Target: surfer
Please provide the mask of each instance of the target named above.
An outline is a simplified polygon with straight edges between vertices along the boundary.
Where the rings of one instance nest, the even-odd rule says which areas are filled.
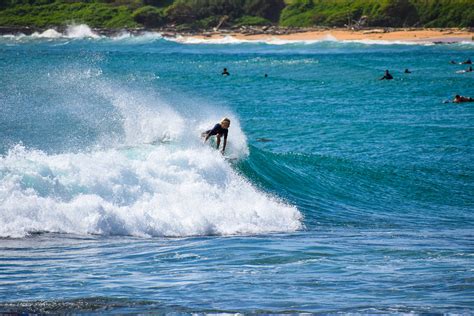
[[[204,142],[206,142],[211,136],[216,135],[217,139],[216,144],[216,149],[219,149],[221,137],[224,136],[224,138],[223,147],[221,151],[223,155],[224,153],[226,148],[228,132],[228,129],[230,125],[230,119],[229,119],[225,117],[221,121],[221,122],[216,124],[213,128],[202,133],[201,136],[205,138]]]
[[[453,101],[451,102],[455,103],[472,102],[474,102],[474,98],[470,97],[460,96],[461,95],[456,95]]]
[[[408,69],[409,68],[405,69],[404,73],[406,74],[410,74],[412,72]]]
[[[393,77],[389,72],[389,70],[386,70],[384,75],[381,79],[380,77],[380,80],[384,80],[384,79],[388,80],[392,80],[393,78]]]
[[[473,72],[472,66],[471,66],[465,70],[461,70],[455,72],[457,73],[464,73]]]
[[[472,62],[470,58],[468,58],[468,59],[462,62],[461,64],[472,64]]]
[[[227,69],[228,68],[224,68],[222,74],[220,75],[225,76],[229,76],[230,74]]]

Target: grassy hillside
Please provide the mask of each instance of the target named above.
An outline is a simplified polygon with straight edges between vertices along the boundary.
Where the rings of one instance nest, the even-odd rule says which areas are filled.
[[[474,1],[470,0],[293,0],[284,9],[280,18],[280,24],[284,26],[311,26],[315,25],[330,26],[343,26],[351,21],[358,21],[362,16],[366,17],[368,26],[394,27],[415,26],[440,27],[474,27]]]
[[[35,5],[25,4],[19,5],[0,11],[0,25],[5,26],[31,26],[38,27],[61,26],[73,23],[84,23],[94,27],[118,28],[138,26],[138,23],[133,20],[130,8],[126,6],[113,6],[103,3],[64,3],[56,2],[51,4]]]
[[[175,25],[182,28],[212,28],[220,24],[227,26],[278,24],[282,26],[302,27],[315,26],[343,26],[363,18],[366,26],[385,27],[421,26],[432,27],[474,27],[474,0],[468,0],[82,0],[0,0],[0,26],[25,26],[42,27],[61,26],[73,23],[85,23],[93,27],[115,28],[132,27],[159,27],[165,25]]]

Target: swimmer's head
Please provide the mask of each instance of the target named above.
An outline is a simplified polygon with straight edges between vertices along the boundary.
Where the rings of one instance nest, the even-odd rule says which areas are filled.
[[[221,121],[220,123],[223,128],[229,128],[230,124],[230,119],[226,117],[224,117]]]
[[[460,95],[455,95],[455,99],[461,98],[460,97]]]

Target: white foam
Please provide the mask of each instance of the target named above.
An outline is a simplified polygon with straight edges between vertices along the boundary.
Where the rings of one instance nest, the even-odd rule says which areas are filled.
[[[86,38],[97,39],[102,37],[92,31],[90,27],[84,24],[80,24],[78,25],[69,25],[64,33],[59,32],[55,29],[49,29],[41,33],[35,32],[29,36],[26,36],[26,38],[30,38],[34,39],[38,38],[43,39],[58,39],[62,38],[77,39],[82,39]],[[24,34],[13,36],[17,39],[21,39],[25,38]]]
[[[62,34],[53,29],[49,29],[41,33],[36,32],[31,35],[31,37],[36,38],[58,38],[62,37]]]
[[[136,35],[126,31],[122,31],[122,32],[115,36],[111,37],[111,39],[117,42],[118,42],[122,41],[126,43],[143,43],[154,42],[154,41],[162,39],[164,37],[160,34],[162,33],[152,32],[147,32],[141,33],[138,35]]]
[[[22,237],[32,232],[42,231],[81,234],[126,235],[143,236],[174,236],[248,234],[288,231],[293,231],[302,228],[301,215],[297,209],[257,190],[231,168],[217,152],[205,146],[178,148],[166,145],[119,148],[87,153],[48,155],[39,151],[27,150],[19,144],[0,160],[0,237]]]
[[[216,38],[203,38],[186,36],[182,36],[178,35],[179,36],[168,38],[170,37],[165,37],[166,40],[172,41],[184,44],[234,44],[249,43],[254,42],[249,40],[238,39],[233,36],[227,35],[222,37]]]
[[[92,38],[96,39],[101,37],[99,35],[92,31],[90,27],[84,24],[79,24],[81,25],[72,25],[68,26],[66,30],[65,37],[70,38],[82,39],[83,38]]]
[[[342,43],[352,43],[368,45],[434,45],[434,43],[427,41],[404,41],[382,40],[340,40],[329,34],[328,34],[321,38],[304,40],[296,39],[285,39],[274,36],[268,38],[254,39],[250,40],[240,39],[230,35],[226,35],[221,37],[200,38],[196,37],[178,36],[175,38],[164,38],[167,40],[178,42],[184,44],[231,44],[260,43],[271,45],[292,45],[297,44],[308,45],[327,42]]]
[[[429,46],[434,45],[434,43],[427,41],[406,41],[386,40],[342,40],[341,43],[355,43],[369,45],[416,45]]]
[[[230,35],[224,35],[226,36],[218,37],[202,38],[200,37],[178,36],[175,38],[164,38],[167,40],[176,42],[184,44],[234,44],[257,43],[262,43],[272,45],[300,44],[311,44],[323,41],[325,40],[287,40],[276,37],[272,37],[265,39],[251,39],[253,40],[240,39]]]

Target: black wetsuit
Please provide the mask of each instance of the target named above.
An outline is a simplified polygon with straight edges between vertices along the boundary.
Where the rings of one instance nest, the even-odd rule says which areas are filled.
[[[386,79],[387,80],[392,80],[393,78],[393,76],[389,73],[385,74],[381,79],[382,80]]]
[[[224,135],[224,138],[227,138],[228,133],[228,129],[223,128],[218,122],[211,130],[207,130],[205,133],[211,136],[219,134],[220,135]]]

